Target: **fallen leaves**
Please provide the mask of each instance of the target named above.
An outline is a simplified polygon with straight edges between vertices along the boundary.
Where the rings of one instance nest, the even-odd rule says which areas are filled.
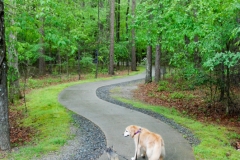
[[[174,91],[170,89],[158,91],[158,84],[154,83],[150,83],[148,84],[140,84],[137,90],[135,90],[133,96],[137,99],[143,102],[153,105],[165,106],[170,108],[174,107],[176,109],[181,113],[186,114],[191,117],[201,122],[205,122],[215,124],[221,125],[232,129],[240,135],[240,118],[238,114],[232,115],[227,115],[223,104],[219,102],[215,102],[214,104],[211,104],[206,101],[206,96],[202,90],[203,89],[197,89],[188,91],[174,90]],[[173,96],[171,97],[172,93],[176,91],[180,93],[187,96],[182,98],[178,97],[174,98]],[[232,145],[238,150],[240,150],[240,140],[235,140],[235,145]],[[188,95],[193,95],[194,98],[188,98]]]

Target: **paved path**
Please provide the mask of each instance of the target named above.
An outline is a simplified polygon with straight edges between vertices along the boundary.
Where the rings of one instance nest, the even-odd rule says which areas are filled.
[[[166,154],[165,160],[195,160],[191,146],[188,143],[182,136],[182,135],[166,124],[156,119],[142,113],[125,108],[102,100],[96,96],[96,92],[97,88],[108,85],[140,79],[144,78],[145,74],[143,73],[141,74],[118,79],[103,81],[81,84],[72,86],[67,88],[59,94],[59,100],[64,106],[80,115],[85,117],[93,122],[100,127],[106,136],[107,142],[107,146],[114,146],[114,150],[118,151],[118,154],[123,155],[129,159],[134,156],[134,144],[133,140],[129,137],[124,137],[123,133],[126,127],[127,126],[132,124],[141,126],[147,128],[152,131],[160,134],[163,138],[165,142]],[[98,160],[108,160],[105,153]]]

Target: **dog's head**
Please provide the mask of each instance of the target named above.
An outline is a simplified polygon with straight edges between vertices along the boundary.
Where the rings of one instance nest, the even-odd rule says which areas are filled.
[[[126,137],[131,136],[133,138],[136,133],[137,133],[140,128],[140,127],[133,125],[131,125],[127,127],[126,128],[123,135]]]

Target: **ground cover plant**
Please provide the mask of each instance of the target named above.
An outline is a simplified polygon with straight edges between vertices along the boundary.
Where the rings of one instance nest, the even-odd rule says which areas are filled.
[[[1,152],[1,158],[10,159],[8,158],[17,159],[31,159],[34,157],[38,157],[49,152],[58,150],[62,146],[68,141],[66,140],[73,138],[73,137],[69,135],[69,128],[72,122],[71,116],[72,112],[63,107],[58,101],[58,94],[65,88],[71,85],[82,83],[86,83],[96,81],[105,80],[113,78],[117,78],[128,75],[128,70],[116,71],[116,76],[109,76],[105,74],[101,76],[97,79],[94,78],[94,75],[86,75],[81,78],[85,80],[78,81],[78,77],[69,79],[64,78],[60,81],[53,78],[46,77],[38,79],[33,79],[34,83],[28,83],[26,98],[26,105],[22,102],[10,107],[11,140],[13,149],[11,153]],[[129,75],[133,75],[143,71],[143,68],[140,67],[138,72],[130,72]],[[51,80],[52,83],[46,83]]]

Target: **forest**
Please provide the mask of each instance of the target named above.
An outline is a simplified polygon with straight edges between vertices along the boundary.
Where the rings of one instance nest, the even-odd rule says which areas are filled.
[[[81,1],[76,0],[72,1],[44,0],[37,1],[31,0],[6,0],[6,14],[5,19],[6,29],[7,54],[9,61],[9,71],[8,77],[10,89],[10,101],[13,101],[14,95],[18,94],[19,82],[19,77],[35,77],[48,74],[53,75],[70,74],[72,73],[79,74],[86,72],[91,72],[95,73],[102,72],[114,75],[114,67],[122,65],[131,65],[131,70],[136,70],[137,64],[146,63],[151,66],[155,65],[156,70],[155,81],[158,82],[160,75],[160,66],[170,67],[175,69],[179,77],[192,82],[189,86],[201,85],[205,85],[209,86],[211,100],[227,101],[226,109],[226,113],[231,113],[240,109],[236,107],[233,96],[234,88],[238,88],[240,76],[239,63],[240,56],[239,51],[239,34],[240,30],[239,3],[237,0],[230,0],[226,1],[218,0],[210,1],[200,0],[193,1],[189,0],[139,1],[120,1],[112,2],[105,0],[94,1],[90,0]],[[149,72],[146,82],[152,82],[151,67],[147,67]]]
[[[29,79],[51,76],[60,77],[64,75],[68,77],[77,74],[79,81],[84,74],[91,73],[97,78],[99,74],[114,75],[116,71],[122,69],[136,71],[138,66],[143,65],[146,69],[145,84],[154,83],[158,85],[158,91],[165,91],[164,81],[168,79],[182,90],[193,90],[204,87],[204,91],[207,107],[215,111],[215,114],[223,114],[234,118],[239,125],[240,117],[240,19],[240,2],[236,0],[137,0],[65,0],[4,0],[6,54],[8,66],[7,80],[8,84],[8,100],[11,105],[18,102],[24,95],[25,87],[24,83]],[[152,66],[155,72],[152,76]]]

